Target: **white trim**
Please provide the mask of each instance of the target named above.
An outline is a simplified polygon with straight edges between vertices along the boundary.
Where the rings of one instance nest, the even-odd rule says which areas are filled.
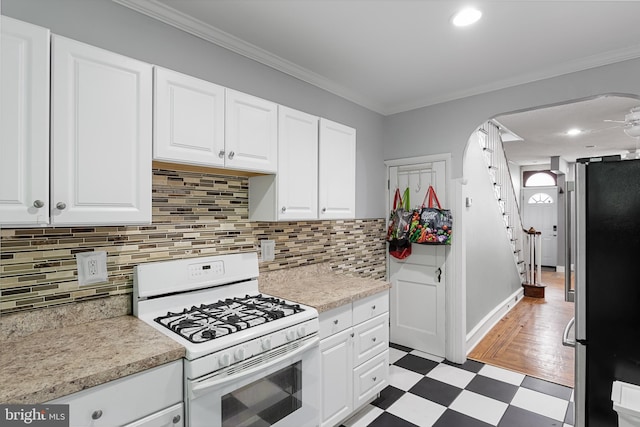
[[[465,336],[466,330],[466,253],[465,227],[463,216],[465,212],[464,204],[465,200],[465,186],[467,181],[464,177],[453,180],[452,210],[454,229],[454,236],[447,262],[448,262],[446,279],[447,291],[445,304],[446,310],[446,331],[447,337],[445,351],[446,358],[452,362],[461,364],[466,361],[466,351],[467,345]]]
[[[556,268],[556,272],[560,273],[564,273],[565,271],[565,266],[561,265],[557,265]]]
[[[496,324],[517,304],[520,302],[524,294],[524,289],[520,288],[496,307],[489,313],[468,333],[466,338],[467,348],[467,354],[469,354],[473,349]]]
[[[205,40],[238,54],[256,61],[348,100],[380,114],[385,110],[383,106],[366,96],[312,71],[276,55],[248,42],[179,11],[155,0],[111,0],[114,2],[143,14]]]

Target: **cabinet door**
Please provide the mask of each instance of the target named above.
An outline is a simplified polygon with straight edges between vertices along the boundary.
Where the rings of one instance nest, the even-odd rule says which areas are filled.
[[[320,119],[319,161],[319,219],[342,219],[355,218],[356,158],[356,131],[352,128],[324,119]]]
[[[224,88],[209,82],[159,67],[154,67],[154,126],[153,159],[157,160],[218,167],[224,166]]]
[[[389,368],[389,350],[385,351],[367,362],[357,367],[353,372],[354,378],[354,410],[358,409],[366,403],[378,393],[384,389],[388,384]]]
[[[49,30],[2,16],[2,30],[1,47],[2,57],[0,73],[1,86],[0,125],[0,225],[24,225],[47,224],[49,220]]]
[[[62,37],[52,36],[52,201],[51,218],[53,224],[120,224],[147,223],[151,222],[152,65]]]
[[[351,328],[322,340],[320,344],[321,360],[321,388],[322,392],[321,409],[321,426],[334,426],[352,412],[353,406],[353,372],[351,340],[352,329]]]
[[[317,219],[318,157],[318,118],[308,114],[285,107],[280,106],[278,125],[279,129],[278,136],[278,219],[283,220]]]
[[[225,164],[226,168],[269,173],[275,173],[277,169],[277,104],[239,92],[227,89],[226,94],[225,149],[226,153]]]

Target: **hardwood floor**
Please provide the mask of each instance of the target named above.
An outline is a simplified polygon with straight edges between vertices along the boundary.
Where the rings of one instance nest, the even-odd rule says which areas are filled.
[[[574,315],[574,303],[564,302],[564,273],[542,271],[542,283],[547,285],[544,299],[525,297],[493,328],[473,350],[468,357],[473,360],[515,371],[531,376],[574,388],[574,349],[562,346],[562,335],[565,326]]]

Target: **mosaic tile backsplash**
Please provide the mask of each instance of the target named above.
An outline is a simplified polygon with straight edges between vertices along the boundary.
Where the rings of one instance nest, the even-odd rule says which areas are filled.
[[[5,314],[131,293],[133,284],[133,266],[144,262],[241,252],[257,251],[259,240],[270,239],[275,241],[275,261],[259,263],[261,272],[328,262],[333,269],[368,277],[381,279],[385,277],[385,262],[384,219],[282,222],[248,222],[248,178],[160,169],[153,169],[153,217],[151,226],[131,226],[11,229],[0,229],[0,314]],[[95,250],[107,251],[108,282],[79,287],[77,279],[75,253]]]

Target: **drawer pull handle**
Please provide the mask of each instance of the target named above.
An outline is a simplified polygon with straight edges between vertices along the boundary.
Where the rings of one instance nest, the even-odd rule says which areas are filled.
[[[172,421],[174,425],[179,423],[181,419],[180,415],[175,415],[177,416],[174,416]]]
[[[92,419],[95,420],[100,419],[103,414],[102,410],[97,410],[93,412],[91,416]]]
[[[332,322],[336,325],[337,325],[339,321],[340,320],[336,319]]]

